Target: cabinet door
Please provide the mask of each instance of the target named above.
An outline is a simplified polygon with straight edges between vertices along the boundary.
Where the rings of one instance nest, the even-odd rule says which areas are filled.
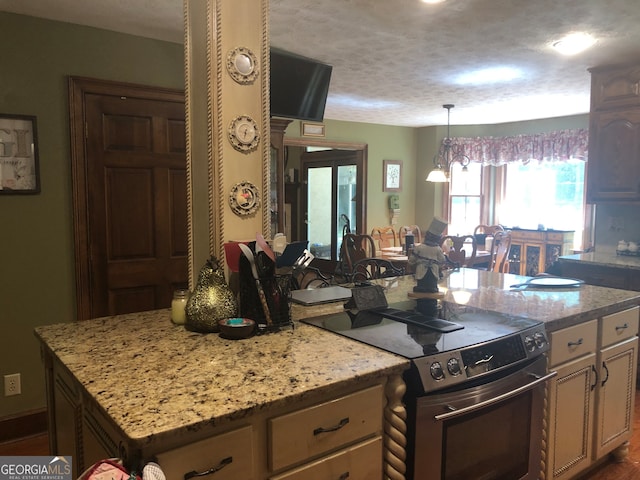
[[[606,200],[640,200],[640,109],[605,112],[591,113],[590,131],[589,160],[587,164],[587,197],[590,202]]]
[[[525,265],[523,275],[530,276],[535,276],[543,271],[543,252],[542,245],[538,244],[524,244],[524,257]]]
[[[523,245],[516,243],[512,243],[510,248],[509,257],[509,273],[520,275],[522,274],[522,268],[524,264],[522,255],[523,251]]]
[[[638,336],[632,338],[601,351],[599,364],[600,368],[600,378],[597,396],[597,404],[595,458],[600,458],[630,439],[632,430],[635,393],[635,380],[637,357],[637,346]]]
[[[594,402],[596,381],[594,364],[595,360],[595,352],[556,368],[558,375],[549,382],[549,418],[547,479],[564,479],[573,478],[576,474],[589,466],[591,461]]]
[[[77,477],[84,470],[79,453],[80,437],[79,439],[81,412],[81,405],[80,396],[77,385],[65,370],[55,365],[53,371],[54,378],[53,407],[55,421],[52,433],[53,437],[52,447],[55,451],[49,452],[53,455],[72,456],[73,460],[73,479]]]

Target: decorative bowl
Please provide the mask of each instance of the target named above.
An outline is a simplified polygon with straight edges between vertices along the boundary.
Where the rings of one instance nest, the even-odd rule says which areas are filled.
[[[221,337],[229,339],[241,339],[250,337],[255,332],[256,325],[255,321],[247,318],[229,318],[218,321]]]

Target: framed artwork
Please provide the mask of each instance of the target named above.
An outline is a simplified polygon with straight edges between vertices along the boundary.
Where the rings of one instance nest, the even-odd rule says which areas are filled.
[[[40,192],[39,166],[37,140],[36,117],[24,115],[0,114],[0,194],[32,194]]]
[[[402,161],[398,160],[383,160],[383,192],[399,192],[402,188]]]
[[[323,124],[303,122],[301,124],[301,135],[305,136],[324,137],[325,135],[325,125]]]

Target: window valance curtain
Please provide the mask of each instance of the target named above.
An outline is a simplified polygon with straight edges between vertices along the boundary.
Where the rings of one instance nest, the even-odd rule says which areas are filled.
[[[508,137],[479,137],[473,138],[455,137],[451,138],[453,150],[464,154],[470,158],[472,162],[479,162],[486,165],[501,165],[511,162],[517,162],[528,163],[532,161],[565,161],[571,159],[587,160],[588,150],[588,129],[574,129],[528,135],[520,135]]]

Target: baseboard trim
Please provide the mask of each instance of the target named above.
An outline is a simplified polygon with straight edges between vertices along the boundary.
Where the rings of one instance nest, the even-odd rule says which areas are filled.
[[[0,443],[11,441],[30,436],[47,432],[47,408],[33,410],[28,412],[24,412],[16,415],[0,418]]]

